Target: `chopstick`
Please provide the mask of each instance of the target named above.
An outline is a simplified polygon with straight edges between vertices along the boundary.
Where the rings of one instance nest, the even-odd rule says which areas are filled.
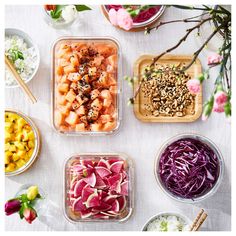
[[[21,88],[29,98],[30,99],[32,103],[36,103],[37,101],[33,94],[32,93],[29,89],[28,87],[21,78],[19,74],[17,72],[15,68],[11,62],[5,54],[5,63],[17,82],[20,86]]]
[[[208,213],[204,212],[204,209],[201,209],[197,216],[193,222],[193,224],[191,226],[190,231],[198,231],[201,226],[206,219],[208,215],[206,214]]]

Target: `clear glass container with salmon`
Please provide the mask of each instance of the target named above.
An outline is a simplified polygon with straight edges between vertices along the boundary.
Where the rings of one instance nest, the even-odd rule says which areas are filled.
[[[118,130],[121,118],[121,104],[120,102],[121,80],[119,80],[119,71],[121,70],[120,59],[120,51],[118,42],[110,38],[89,38],[63,37],[56,41],[53,47],[52,76],[53,91],[52,96],[52,119],[54,128],[61,133],[69,135],[100,135],[111,134]]]

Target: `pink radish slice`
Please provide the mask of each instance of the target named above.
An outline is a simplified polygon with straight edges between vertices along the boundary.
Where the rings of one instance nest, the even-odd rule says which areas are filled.
[[[111,186],[117,183],[118,182],[122,181],[122,175],[120,174],[116,174],[108,178],[107,179],[109,186]]]
[[[119,203],[120,208],[120,212],[124,210],[126,206],[126,197],[124,196],[120,196],[122,197],[118,197],[117,200]]]
[[[111,165],[116,162],[121,161],[121,159],[117,157],[118,158],[112,158],[114,159],[109,158],[108,163]]]
[[[93,214],[91,211],[91,209],[87,209],[80,212],[81,219],[82,218],[83,219],[91,217]]]
[[[94,187],[96,183],[96,177],[94,173],[91,174],[91,175],[83,179],[83,180],[91,186]]]
[[[119,203],[117,199],[116,198],[112,205],[111,211],[113,211],[117,213],[118,211],[119,213],[120,206],[119,208]]]
[[[93,168],[89,167],[86,167],[88,168],[84,168],[82,172],[83,176],[85,177],[89,176],[94,172],[94,168],[92,167]]]
[[[104,167],[108,169],[110,168],[110,166],[107,160],[101,159],[100,159],[97,165],[97,167]]]
[[[122,161],[116,161],[118,162],[113,162],[115,163],[111,164],[110,169],[113,173],[118,173],[116,174],[120,173],[123,167],[124,162]]]
[[[105,177],[110,175],[111,174],[113,173],[108,169],[104,167],[100,166],[96,166],[98,167],[95,167],[95,169],[99,176],[103,179]]]
[[[105,214],[97,213],[99,214],[95,214],[93,217],[93,218],[98,219],[109,219],[109,216],[107,215],[103,215]]]
[[[82,198],[83,202],[86,202],[89,196],[95,193],[97,194],[97,190],[88,186],[86,187],[84,187],[82,191]]]
[[[87,208],[99,206],[101,204],[100,201],[100,197],[96,194],[98,193],[93,193],[95,194],[91,194],[88,198],[85,204]]]
[[[96,175],[96,181],[95,188],[99,189],[103,189],[107,187],[107,186],[100,176]]]
[[[86,210],[86,208],[82,201],[82,199],[80,196],[79,198],[75,200],[72,207],[73,209],[73,211],[78,212],[79,211]]]
[[[112,206],[104,202],[100,202],[102,203],[100,205],[93,208],[92,211],[92,212],[96,212],[107,211],[111,209],[112,207]]]
[[[83,170],[85,168],[87,168],[83,165],[79,164],[73,166],[73,171],[79,172]]]
[[[118,196],[119,195],[107,195],[109,196],[105,197],[103,201],[108,204],[111,205],[112,205],[114,201],[115,201]]]
[[[82,192],[82,191],[87,184],[82,178],[81,180],[79,180],[76,184],[74,188],[74,196],[77,197],[81,196]]]
[[[126,182],[121,183],[121,189],[120,193],[123,195],[128,196],[128,181],[124,181]]]
[[[83,159],[85,160],[80,160],[80,163],[86,167],[94,167],[94,162],[91,160]]]

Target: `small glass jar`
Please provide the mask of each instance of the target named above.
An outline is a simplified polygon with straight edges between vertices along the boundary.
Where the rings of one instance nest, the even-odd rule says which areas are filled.
[[[63,174],[64,172],[63,181],[64,185],[63,187],[64,191],[63,196],[64,196],[63,203],[64,215],[66,219],[70,222],[74,223],[81,222],[123,222],[129,219],[133,211],[134,205],[134,169],[132,160],[124,154],[116,153],[83,153],[79,154],[76,154],[70,157],[65,161]],[[119,214],[107,217],[101,218],[97,218],[95,214],[100,214],[101,212],[94,213],[92,210],[87,217],[85,218],[82,217],[80,212],[74,211],[72,206],[71,199],[72,201],[71,192],[71,186],[75,183],[74,179],[78,178],[72,173],[74,173],[71,169],[71,167],[81,162],[86,163],[97,163],[101,160],[111,161],[114,160],[120,160],[124,162],[124,169],[128,183],[128,193],[126,196],[122,196],[125,200],[124,199],[122,210],[120,208]],[[94,189],[96,192],[100,189],[95,185]],[[108,195],[108,197],[115,196],[115,195]],[[107,215],[109,215],[109,211],[106,211]],[[108,191],[107,189],[103,191]],[[121,195],[117,196],[119,195],[116,196],[121,197]]]
[[[222,181],[224,172],[224,161],[221,153],[215,144],[209,139],[201,135],[197,134],[189,133],[185,133],[187,134],[180,134],[173,137],[166,141],[161,147],[156,157],[154,165],[154,174],[157,182],[163,192],[173,199],[181,202],[188,203],[194,203],[202,201],[208,198],[214,194],[216,192]],[[219,171],[218,178],[211,189],[202,195],[199,196],[195,198],[184,198],[176,195],[171,192],[166,188],[161,179],[159,173],[159,162],[163,152],[164,152],[166,148],[174,142],[185,138],[191,138],[200,141],[205,144],[213,150],[218,160],[219,167]]]
[[[69,28],[78,18],[78,13],[77,11],[77,16],[72,20],[68,22],[67,22],[61,17],[57,19],[53,19],[49,14],[48,11],[45,10],[43,6],[42,8],[42,11],[43,17],[46,23],[50,26],[56,29],[62,29]]]
[[[18,169],[14,171],[10,172],[5,172],[5,175],[8,176],[13,176],[18,175],[24,172],[31,167],[31,166],[36,160],[39,154],[41,146],[40,133],[37,127],[31,118],[29,117],[25,114],[19,111],[10,109],[6,109],[5,112],[15,113],[16,114],[22,117],[30,126],[31,127],[34,134],[35,140],[35,145],[33,153],[31,156],[29,161],[27,161],[25,165]]]

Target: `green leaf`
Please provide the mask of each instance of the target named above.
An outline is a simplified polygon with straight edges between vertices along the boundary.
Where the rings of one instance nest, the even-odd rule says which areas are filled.
[[[56,9],[54,11],[50,11],[50,14],[53,19],[57,19],[60,18],[63,8],[67,5],[56,5]]]
[[[226,117],[232,116],[231,115],[231,102],[230,101],[226,103],[224,107],[224,109]]]
[[[77,11],[80,12],[80,11],[93,10],[91,8],[85,5],[75,5]]]

